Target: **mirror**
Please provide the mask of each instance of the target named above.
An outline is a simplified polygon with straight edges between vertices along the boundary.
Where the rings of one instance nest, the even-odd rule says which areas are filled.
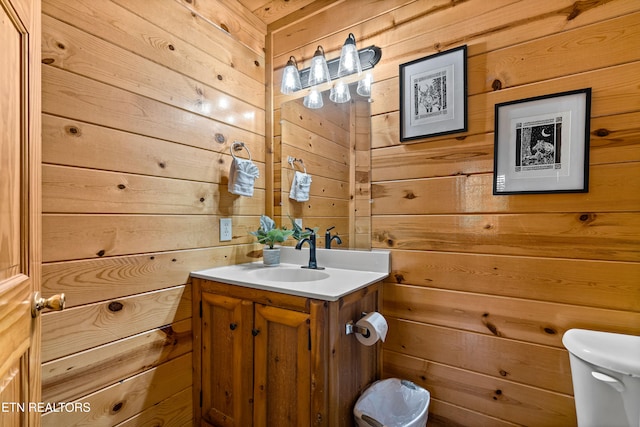
[[[318,239],[317,246],[324,247],[326,229],[335,227],[330,233],[339,235],[343,244],[332,243],[333,249],[371,249],[370,222],[370,155],[371,139],[369,99],[356,94],[356,83],[350,85],[351,98],[349,102],[338,104],[329,100],[329,90],[322,93],[324,106],[318,110],[304,107],[302,99],[288,101],[280,107],[280,135],[279,154],[276,146],[274,178],[275,198],[275,214],[283,225],[290,224],[289,216],[302,219],[303,227],[317,228]],[[312,179],[308,201],[300,202],[289,197],[296,170],[304,174],[305,169]],[[296,159],[291,163],[287,162],[289,158]]]

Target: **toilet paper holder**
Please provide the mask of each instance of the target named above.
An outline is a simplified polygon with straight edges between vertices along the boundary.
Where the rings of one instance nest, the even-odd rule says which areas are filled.
[[[358,325],[357,325],[351,320],[350,320],[346,323],[345,327],[345,331],[346,335],[349,335],[354,333],[358,333],[362,335],[366,338],[370,337],[370,332],[368,328]],[[363,312],[362,311],[361,316],[362,317],[366,316],[367,312]]]

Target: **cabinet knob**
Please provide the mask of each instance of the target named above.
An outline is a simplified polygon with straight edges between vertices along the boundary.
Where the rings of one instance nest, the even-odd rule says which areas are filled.
[[[260,330],[256,329],[252,329],[252,334],[254,337],[258,335],[260,332]]]
[[[232,331],[236,329],[238,325],[236,324],[238,323],[231,323],[229,326]]]

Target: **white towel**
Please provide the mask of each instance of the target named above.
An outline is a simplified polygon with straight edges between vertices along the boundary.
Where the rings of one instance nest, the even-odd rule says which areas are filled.
[[[305,172],[296,171],[293,179],[289,197],[299,202],[303,202],[309,200],[310,187],[312,180],[310,175]]]
[[[250,197],[253,197],[255,179],[259,177],[259,170],[251,160],[236,158],[234,158],[231,164],[229,175],[228,187],[228,191],[233,194]]]

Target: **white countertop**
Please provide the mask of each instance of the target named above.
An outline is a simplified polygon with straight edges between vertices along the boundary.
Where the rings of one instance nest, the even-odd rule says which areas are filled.
[[[301,269],[301,263],[282,262],[279,266],[266,266],[261,262],[250,263],[219,267],[192,272],[191,276],[229,284],[329,301],[335,301],[352,292],[384,279],[389,275],[389,255],[388,251],[365,252],[361,251],[346,251],[330,250],[322,256],[317,257],[319,266],[326,266],[321,270]],[[291,252],[293,248],[283,248],[283,261],[302,260],[308,261],[308,250]],[[338,267],[343,267],[349,260],[353,261],[354,268],[338,268],[331,265],[339,263]],[[331,262],[335,257],[336,263]],[[367,268],[378,271],[371,271]]]

